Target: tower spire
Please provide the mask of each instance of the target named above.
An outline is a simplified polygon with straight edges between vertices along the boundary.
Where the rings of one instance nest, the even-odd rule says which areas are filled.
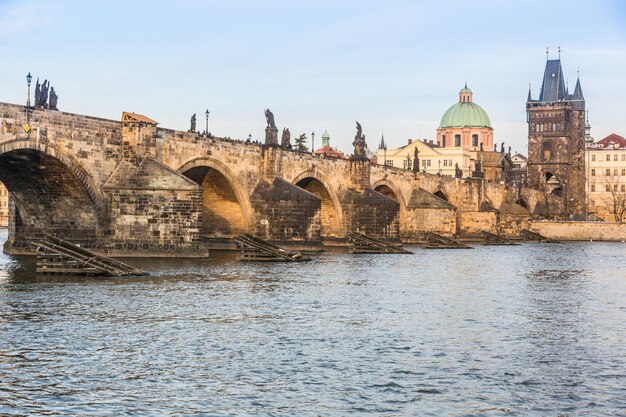
[[[531,90],[531,83],[529,83],[529,88],[527,102],[528,102],[532,101]]]
[[[549,60],[549,47],[546,47],[546,60]]]

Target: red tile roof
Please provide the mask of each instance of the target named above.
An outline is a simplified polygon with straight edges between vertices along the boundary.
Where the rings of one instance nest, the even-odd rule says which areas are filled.
[[[613,148],[613,144],[618,144],[619,148],[626,148],[626,139],[614,133],[596,142],[596,146],[598,144],[602,144],[604,149],[605,148]]]

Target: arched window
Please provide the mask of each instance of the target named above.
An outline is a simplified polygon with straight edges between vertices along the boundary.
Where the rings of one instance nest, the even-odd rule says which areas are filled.
[[[461,136],[460,134],[456,134],[455,137],[455,145],[456,147],[460,147],[461,145]]]
[[[473,134],[472,137],[472,145],[473,147],[477,147],[478,145],[478,136],[477,134]]]

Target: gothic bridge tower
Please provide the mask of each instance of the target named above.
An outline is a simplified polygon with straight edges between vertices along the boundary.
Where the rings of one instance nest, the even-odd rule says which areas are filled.
[[[550,216],[556,215],[565,216],[581,216],[585,210],[585,171],[584,167],[585,125],[585,103],[579,78],[577,80],[574,93],[569,95],[563,73],[560,59],[547,59],[540,94],[537,100],[532,99],[530,88],[526,105],[528,129],[528,181],[530,187],[545,191],[548,203],[547,211]]]

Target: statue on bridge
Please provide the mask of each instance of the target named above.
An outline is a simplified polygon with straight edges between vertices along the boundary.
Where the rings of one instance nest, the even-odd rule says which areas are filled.
[[[49,105],[49,109],[54,110],[58,110],[57,106],[58,98],[58,97],[53,87],[52,86],[50,92]]]
[[[356,122],[357,134],[355,135],[355,139],[353,143],[354,151],[353,155],[351,159],[354,160],[368,160],[366,152],[367,146],[365,139],[365,137],[362,133],[362,128],[359,122]]]
[[[285,149],[290,149],[292,148],[290,140],[290,132],[288,128],[284,128],[282,134],[281,143],[281,147]]]
[[[276,129],[275,121],[274,120],[274,116],[272,112],[268,109],[265,110],[265,115],[267,122],[267,127],[269,128]]]
[[[41,99],[41,85],[39,81],[39,78],[37,78],[35,91],[34,106],[37,107],[39,106],[39,103]]]
[[[463,173],[462,171],[459,167],[458,163],[455,163],[455,178],[462,178]]]
[[[501,146],[500,153],[504,153],[505,151],[505,143],[504,140],[501,144]]]
[[[196,132],[196,113],[194,113],[191,118],[190,121],[190,127],[189,132]]]
[[[48,103],[48,98],[49,84],[48,80],[44,80],[44,82],[41,88],[40,96],[40,100],[38,104],[40,108],[47,108],[48,106],[47,101]]]
[[[414,152],[413,169],[413,173],[418,173],[419,171],[419,150],[416,145],[415,149],[414,147]]]

